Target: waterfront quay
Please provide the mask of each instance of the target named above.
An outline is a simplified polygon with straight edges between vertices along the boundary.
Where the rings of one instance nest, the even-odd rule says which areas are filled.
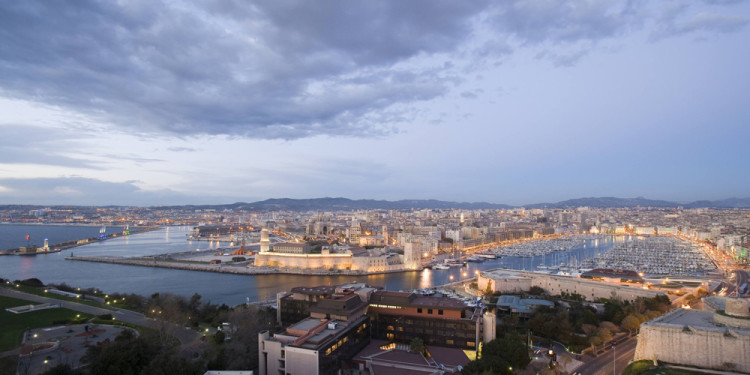
[[[248,265],[246,261],[234,263],[222,263],[174,259],[163,256],[143,257],[134,257],[130,258],[99,256],[67,256],[66,260],[93,262],[148,267],[152,267],[207,272],[236,274],[253,275],[276,274],[307,275],[350,275],[354,276],[373,275],[408,271],[406,270],[380,271],[370,272],[351,270],[331,269],[306,269],[282,267],[261,266],[259,267]]]

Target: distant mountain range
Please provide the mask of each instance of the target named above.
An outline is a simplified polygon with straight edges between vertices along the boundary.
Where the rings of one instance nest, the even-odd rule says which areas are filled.
[[[407,209],[448,209],[452,208],[465,209],[503,209],[514,208],[510,205],[481,202],[468,203],[464,202],[454,202],[434,200],[403,200],[395,201],[363,199],[358,201],[346,198],[327,198],[299,199],[282,198],[272,199],[250,203],[241,202],[223,205],[193,206],[172,206],[171,208],[220,209],[227,209],[255,211],[278,211],[282,210],[301,211],[320,210],[324,211],[347,210],[390,209],[400,210]]]
[[[600,208],[611,207],[662,207],[666,208],[671,207],[696,208],[750,208],[750,198],[732,198],[721,200],[712,201],[704,200],[692,202],[677,202],[661,200],[653,200],[641,197],[633,198],[599,197],[592,197],[588,198],[581,198],[568,200],[555,203],[541,203],[522,206],[528,208],[540,208],[545,207],[554,208],[577,207],[596,207]]]
[[[409,209],[448,209],[452,208],[461,209],[507,209],[516,207],[535,208],[569,208],[586,206],[599,208],[614,207],[660,207],[665,208],[672,207],[695,208],[750,208],[750,198],[735,198],[713,201],[704,200],[686,203],[647,199],[642,197],[634,198],[599,197],[581,198],[552,203],[541,203],[518,206],[483,202],[455,202],[435,200],[401,200],[395,201],[362,199],[356,200],[345,198],[292,199],[288,198],[271,199],[250,203],[241,202],[223,205],[173,206],[168,208],[205,209],[226,209],[256,211],[278,211],[282,210],[299,211],[306,211],[317,210],[326,211],[343,210],[394,209],[398,210]]]
[[[517,206],[483,202],[457,202],[434,200],[402,200],[394,201],[365,199],[355,200],[344,198],[328,198],[298,199],[283,198],[275,199],[269,199],[252,203],[240,202],[230,204],[206,205],[156,206],[151,208],[168,209],[211,209],[222,210],[226,209],[254,211],[280,211],[284,210],[295,211],[319,211],[386,209],[404,210],[409,209],[448,209],[452,208],[469,210],[476,209],[506,209],[519,207],[532,208],[557,208],[592,207],[600,208],[615,207],[654,207],[667,208],[672,207],[695,208],[718,208],[722,209],[737,208],[750,208],[750,198],[734,198],[712,201],[704,200],[692,202],[676,202],[660,200],[653,200],[641,197],[634,198],[594,197],[572,199],[554,203],[540,203]],[[72,206],[12,205],[1,205],[0,209],[40,209],[44,207],[70,207]]]

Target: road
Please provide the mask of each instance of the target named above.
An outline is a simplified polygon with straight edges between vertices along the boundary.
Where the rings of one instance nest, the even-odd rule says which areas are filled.
[[[34,302],[45,303],[59,303],[64,308],[89,314],[98,315],[112,314],[115,319],[120,321],[150,328],[159,329],[159,323],[152,319],[145,317],[143,314],[128,310],[120,309],[108,309],[67,301],[26,293],[4,287],[0,287],[0,295]],[[191,343],[202,336],[201,334],[191,329],[186,329],[173,324],[170,331],[183,345]]]
[[[637,343],[636,338],[630,338],[616,345],[614,349],[604,353],[595,358],[589,359],[575,371],[583,375],[616,375],[621,374],[630,361],[634,358],[634,354]],[[615,360],[613,366],[613,358],[617,358]]]
[[[747,271],[738,269],[733,271],[735,275],[735,280],[734,280],[736,288],[739,294],[739,288],[744,284],[748,283],[750,276]],[[746,289],[745,294],[750,294]]]

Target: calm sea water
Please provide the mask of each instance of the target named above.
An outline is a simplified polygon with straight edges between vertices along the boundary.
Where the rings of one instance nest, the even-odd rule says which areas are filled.
[[[72,252],[77,256],[107,255],[112,256],[134,256],[209,249],[229,245],[202,241],[187,241],[190,227],[167,227],[159,230],[105,241],[78,247],[58,253],[32,256],[0,256],[0,277],[13,280],[36,277],[46,283],[66,283],[72,286],[85,287],[96,287],[108,293],[121,292],[148,295],[159,292],[167,292],[188,296],[198,292],[204,300],[219,304],[224,303],[231,306],[244,303],[247,297],[250,301],[273,299],[278,291],[286,291],[296,286],[331,285],[354,281],[365,282],[371,285],[384,287],[388,290],[408,290],[425,288],[474,277],[476,271],[502,267],[514,269],[534,270],[540,265],[549,266],[571,261],[574,257],[579,261],[610,249],[617,240],[607,237],[602,240],[591,240],[581,247],[531,258],[507,257],[481,263],[470,263],[465,267],[442,270],[429,270],[365,276],[250,275],[236,275],[65,260]],[[18,228],[20,234],[26,228]],[[5,226],[6,230],[13,226]]]
[[[101,227],[97,226],[46,225],[28,225],[0,224],[0,250],[4,250],[14,248],[33,245],[40,247],[44,246],[44,239],[48,239],[50,245],[76,240],[99,236]],[[106,227],[106,233],[113,233],[122,232],[123,227]],[[25,240],[28,234],[30,240]]]

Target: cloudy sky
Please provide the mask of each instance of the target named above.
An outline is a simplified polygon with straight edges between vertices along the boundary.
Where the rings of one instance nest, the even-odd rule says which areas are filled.
[[[432,199],[522,204],[591,196],[643,197],[684,201],[750,196],[750,2],[725,0],[686,1],[347,1],[248,1],[145,1],[7,1],[0,4],[0,204],[129,204],[138,205],[227,203],[283,197],[306,198],[329,196],[382,199]]]

